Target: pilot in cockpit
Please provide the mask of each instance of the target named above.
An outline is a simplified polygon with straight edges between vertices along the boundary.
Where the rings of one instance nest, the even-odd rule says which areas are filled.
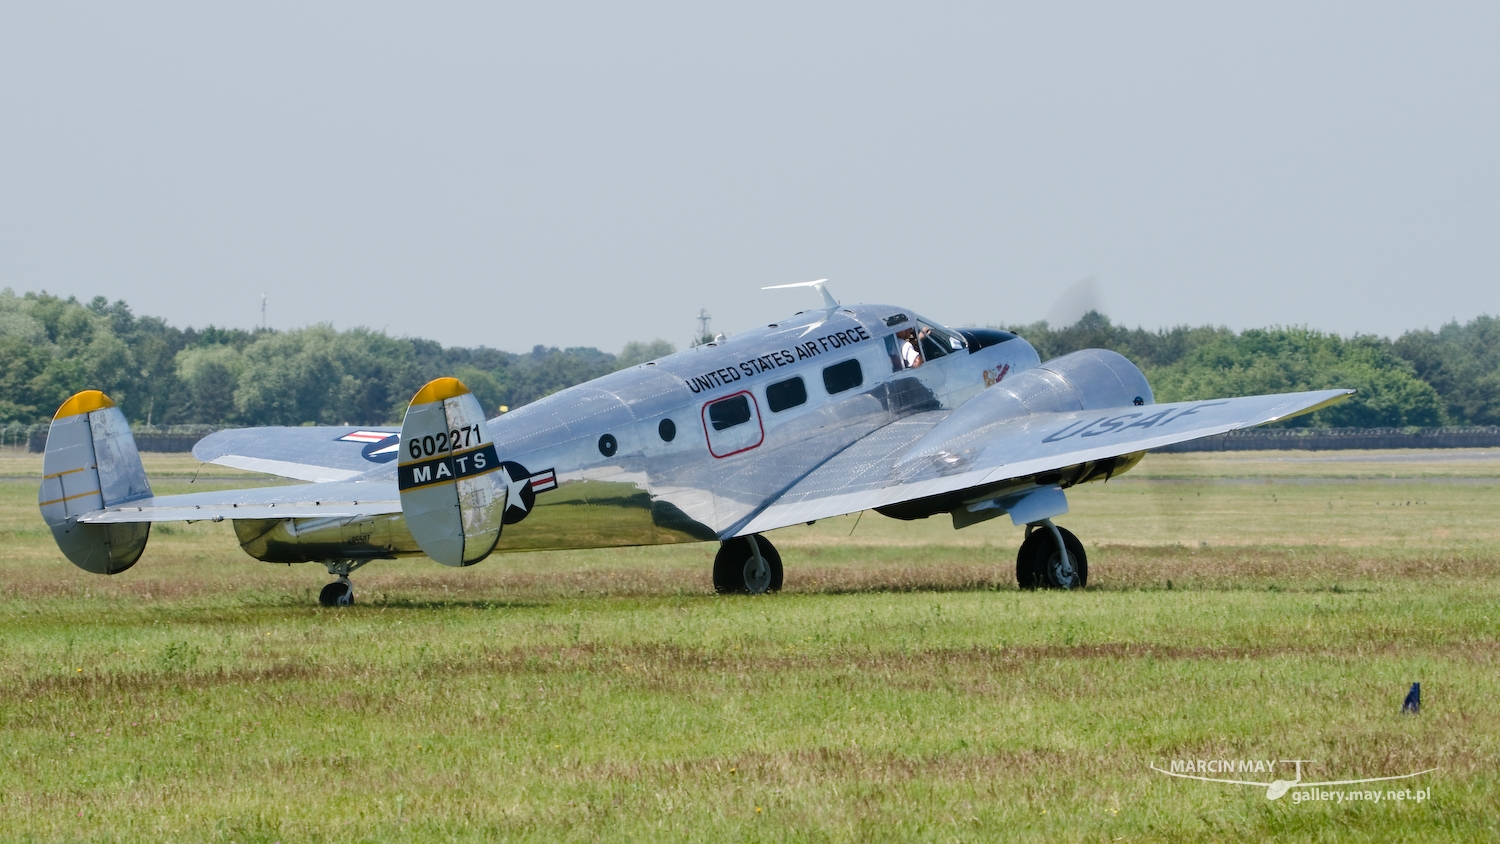
[[[915,368],[921,366],[924,361],[923,357],[917,347],[917,334],[914,329],[910,328],[897,332],[899,345],[899,355],[903,368]]]

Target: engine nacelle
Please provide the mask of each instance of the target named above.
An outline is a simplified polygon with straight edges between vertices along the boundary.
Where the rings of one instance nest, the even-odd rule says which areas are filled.
[[[1123,407],[1154,403],[1153,393],[1143,373],[1126,358],[1112,351],[1099,349],[1086,349],[1058,357],[1015,375],[985,392],[982,397],[996,404],[1013,404],[1013,411],[988,418],[1003,418],[1041,412],[1061,412]],[[960,412],[969,408],[970,401]]]
[[[946,442],[967,432],[974,432],[987,425],[1032,414],[1126,407],[1154,402],[1152,391],[1145,377],[1137,367],[1121,355],[1108,350],[1088,349],[1062,356],[1010,376],[967,401],[923,438],[932,442]]]
[[[1140,370],[1123,356],[1108,350],[1088,349],[1062,356],[1011,376],[971,398],[930,431],[909,450],[908,460],[928,459],[921,442],[948,443],[967,437],[981,437],[988,426],[1039,413],[1071,412],[1152,404],[1154,400],[1149,384]],[[1057,484],[1062,488],[1123,473],[1140,461],[1142,452],[1119,455],[1109,460],[1087,463],[1032,477],[1020,477],[997,485],[986,491],[997,496]],[[975,495],[973,489],[876,508],[879,513],[897,519],[915,519],[956,510]]]

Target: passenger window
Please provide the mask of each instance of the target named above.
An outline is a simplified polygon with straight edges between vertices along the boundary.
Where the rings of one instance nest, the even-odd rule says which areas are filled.
[[[839,393],[860,386],[863,381],[861,368],[858,359],[850,359],[823,369],[823,379],[826,391],[831,395]]]
[[[710,453],[714,458],[723,458],[749,451],[761,445],[764,439],[764,431],[757,403],[750,392],[743,392],[707,403],[703,408],[702,420]]]
[[[802,377],[794,377],[787,380],[772,384],[766,388],[766,398],[771,412],[780,412],[804,404],[808,398]]]
[[[716,431],[720,431],[749,422],[751,418],[751,413],[748,397],[744,395],[740,395],[709,405],[708,414],[712,428]]]

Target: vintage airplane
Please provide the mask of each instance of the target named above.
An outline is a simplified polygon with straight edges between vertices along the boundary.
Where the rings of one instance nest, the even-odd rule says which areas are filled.
[[[765,531],[870,509],[901,520],[948,514],[957,529],[1005,514],[1028,530],[1015,561],[1021,587],[1080,588],[1088,582],[1085,547],[1051,519],[1068,512],[1065,489],[1127,472],[1149,449],[1304,414],[1346,398],[1351,389],[1158,404],[1141,370],[1113,351],[1083,350],[1042,363],[1032,346],[1012,333],[990,329],[949,329],[899,306],[840,306],[821,281],[802,283],[822,295],[822,308],[592,380],[489,420],[468,388],[453,378],[438,378],[416,392],[400,428],[310,427],[225,430],[203,439],[193,451],[200,460],[310,482],[303,484],[154,497],[124,417],[105,394],[90,390],[68,398],[51,421],[39,505],[64,555],[86,571],[111,575],[129,569],[143,554],[152,521],[230,520],[245,552],[272,563],[321,562],[336,579],[319,596],[325,606],[352,603],[351,572],[373,560],[426,555],[448,566],[469,566],[497,552],[718,541],[712,583],[721,593],[764,593],[782,587],[783,563]]]

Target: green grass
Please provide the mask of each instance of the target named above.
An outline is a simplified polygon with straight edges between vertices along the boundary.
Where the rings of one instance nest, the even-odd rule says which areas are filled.
[[[0,839],[181,841],[722,839],[779,840],[1493,840],[1500,835],[1500,599],[1500,461],[1436,452],[1429,461],[1297,462],[1298,455],[1153,455],[1131,475],[1074,491],[1067,524],[1088,546],[1092,586],[1082,593],[1018,593],[1012,583],[1018,531],[1003,518],[955,533],[945,518],[905,524],[871,514],[773,533],[788,567],[784,594],[731,600],[710,595],[712,545],[507,555],[458,571],[423,560],[376,564],[355,574],[360,604],[337,612],[315,606],[322,568],[262,565],[239,553],[227,524],[158,527],[142,562],[113,579],[85,574],[61,559],[35,510],[35,457],[0,457],[0,748]],[[1339,804],[1268,801],[1260,789],[1170,779],[1148,769],[1172,759],[1309,759],[1308,779],[1371,777],[1440,768],[1412,785],[1432,788],[1426,803]],[[147,463],[161,493],[263,481],[212,466],[190,486],[196,463],[152,456]],[[1411,681],[1423,682],[1423,714],[1400,716],[1400,701]]]

